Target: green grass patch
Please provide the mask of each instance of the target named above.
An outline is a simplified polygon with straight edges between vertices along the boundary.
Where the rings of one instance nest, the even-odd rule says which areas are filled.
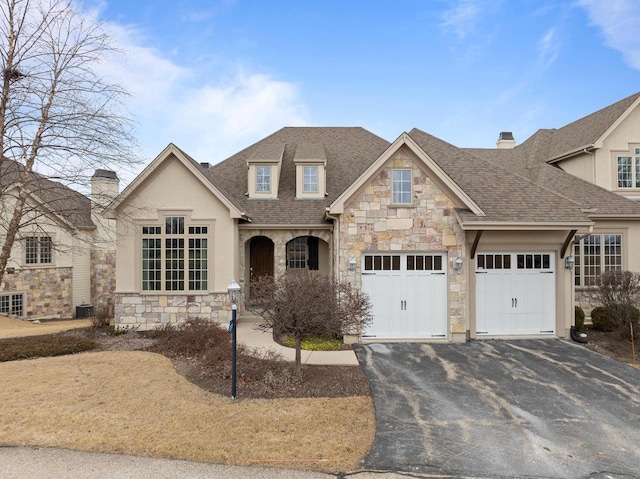
[[[34,358],[67,355],[94,349],[97,345],[93,340],[73,335],[52,335],[48,336],[39,336],[0,341],[0,362]]]
[[[342,340],[335,339],[324,337],[310,337],[301,341],[301,349],[313,351],[337,351],[342,350],[343,344]],[[295,348],[295,340],[292,338],[285,338],[282,343],[285,346]]]

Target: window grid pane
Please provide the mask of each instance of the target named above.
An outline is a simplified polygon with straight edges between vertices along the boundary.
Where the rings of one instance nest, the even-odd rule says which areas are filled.
[[[583,268],[584,286],[595,286],[601,273],[601,249],[600,247],[601,235],[592,235],[584,238],[583,259],[584,264]]]
[[[40,237],[40,263],[44,263],[49,264],[52,262],[52,242],[50,237]]]
[[[256,167],[256,192],[270,192],[270,187],[271,183],[270,179],[271,167]]]
[[[36,264],[38,261],[38,237],[26,237],[26,264]]]
[[[168,291],[180,291],[184,290],[184,239],[182,238],[165,239],[165,289]]]
[[[609,271],[622,270],[622,254],[621,235],[604,235],[604,271]]]
[[[618,174],[618,188],[628,188],[632,187],[632,170],[631,157],[618,157],[618,162],[617,166]]]
[[[311,166],[309,167],[304,167],[303,172],[303,192],[318,192],[318,166]]]
[[[189,238],[189,290],[207,290],[207,239],[201,238]]]
[[[636,157],[635,160],[635,186],[636,188],[640,188],[640,157]]]
[[[145,291],[157,291],[161,290],[161,238],[143,238],[142,243],[142,289]]]
[[[307,242],[306,237],[298,237],[287,243],[288,269],[306,269],[307,263]]]
[[[7,315],[24,316],[24,296],[21,292],[17,294],[8,294],[0,296],[0,313],[7,314]]]
[[[411,200],[411,170],[393,170],[392,189],[392,201],[396,204],[410,204]]]
[[[581,286],[581,256],[580,252],[581,250],[580,246],[580,242],[577,235],[573,238],[576,240],[574,246],[574,282],[575,286]]]

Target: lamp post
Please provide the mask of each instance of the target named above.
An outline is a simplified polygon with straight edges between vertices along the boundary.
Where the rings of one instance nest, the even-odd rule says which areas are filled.
[[[237,304],[239,299],[239,295],[241,287],[233,279],[231,283],[228,287],[228,292],[232,305],[232,317],[229,326],[229,331],[232,336],[232,368],[231,372],[232,384],[232,390],[231,394],[234,401],[236,398],[236,361],[237,339],[236,329],[237,317]]]

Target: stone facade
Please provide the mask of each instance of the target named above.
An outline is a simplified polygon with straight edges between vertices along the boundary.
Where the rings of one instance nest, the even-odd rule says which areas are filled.
[[[411,158],[400,150],[364,188],[345,205],[344,213],[341,218],[338,263],[341,278],[361,288],[361,253],[378,252],[448,252],[448,271],[449,331],[451,340],[464,341],[468,330],[468,314],[466,310],[467,286],[465,275],[454,270],[452,262],[455,258],[465,256],[465,236],[457,221],[454,212],[455,206],[451,200]],[[408,206],[392,206],[392,172],[394,168],[410,169],[412,173],[412,204]],[[349,271],[349,261],[353,256],[356,260],[356,271]]]
[[[117,327],[121,329],[128,328],[134,328],[138,330],[152,330],[167,324],[181,324],[191,318],[198,318],[211,319],[220,322],[227,322],[232,307],[227,293],[217,293],[198,295],[146,294],[130,293],[117,293],[115,297],[115,315],[118,319]]]
[[[269,238],[274,244],[274,275],[278,276],[286,272],[287,267],[286,246],[288,242],[297,237],[304,236],[311,236],[319,238],[329,245],[329,258],[333,257],[332,246],[332,240],[333,234],[331,229],[312,229],[242,229],[240,231],[240,256],[239,260],[240,276],[238,282],[245,292],[249,279],[248,275],[249,267],[249,242],[253,237],[262,236]],[[331,261],[329,261],[327,273],[331,273],[332,269]]]
[[[72,301],[73,296],[72,279],[72,267],[62,268],[28,268],[17,270],[11,274],[5,273],[0,289],[3,293],[20,292],[25,294],[24,300],[25,318],[70,318],[74,316]]]
[[[114,307],[115,277],[115,251],[111,250],[97,250],[93,249],[90,257],[91,265],[91,297],[95,308],[106,307]]]

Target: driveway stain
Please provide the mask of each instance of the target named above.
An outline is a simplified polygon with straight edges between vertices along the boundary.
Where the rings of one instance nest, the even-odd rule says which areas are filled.
[[[419,344],[397,343],[362,345],[358,347],[358,357],[371,385],[376,411],[377,428],[374,445],[362,465],[370,469],[497,477],[575,478],[597,477],[605,473],[613,477],[640,477],[640,370],[619,363],[579,345],[560,340],[545,339],[510,341],[474,341],[462,344]]]

